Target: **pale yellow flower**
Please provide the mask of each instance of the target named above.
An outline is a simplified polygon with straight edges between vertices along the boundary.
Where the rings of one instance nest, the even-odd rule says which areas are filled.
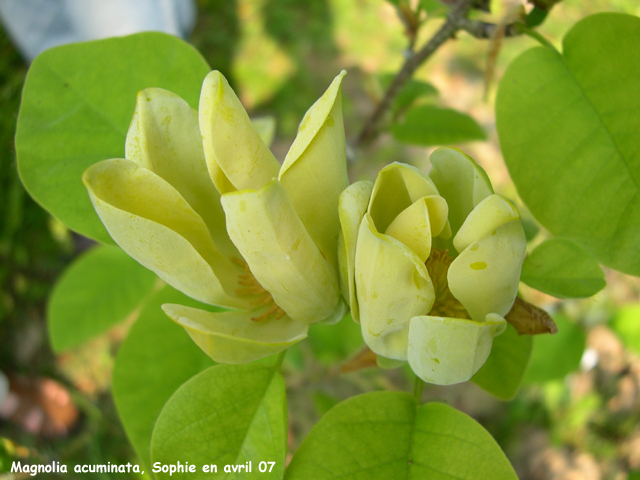
[[[418,376],[429,383],[450,384],[466,381],[484,364],[490,352],[493,339],[507,328],[504,317],[510,310],[516,296],[526,243],[518,213],[511,203],[494,193],[484,171],[470,159],[455,149],[440,149],[431,156],[433,168],[429,176],[412,166],[396,163],[389,165],[380,172],[375,183],[361,182],[352,185],[341,195],[339,208],[342,225],[340,252],[343,296],[350,302],[353,318],[360,321],[365,342],[376,354],[389,359],[407,361]]]
[[[306,113],[296,138],[282,166],[277,162],[224,77],[214,70],[204,79],[198,112],[177,95],[161,89],[152,88],[139,92],[134,116],[126,140],[125,159],[106,160],[90,167],[82,177],[96,210],[113,239],[132,257],[153,271],[172,286],[200,302],[232,309],[226,312],[211,312],[179,305],[163,305],[168,316],[184,327],[196,343],[216,361],[227,363],[248,362],[282,350],[305,337],[309,324],[341,318],[347,309],[339,294],[336,251],[340,227],[337,208],[339,195],[348,184],[340,90],[343,73],[337,77],[325,93]],[[274,130],[262,124],[260,130]]]

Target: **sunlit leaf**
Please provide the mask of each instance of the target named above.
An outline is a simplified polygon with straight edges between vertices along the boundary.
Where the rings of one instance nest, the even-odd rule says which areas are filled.
[[[582,247],[573,241],[561,238],[552,238],[537,246],[526,258],[522,268],[521,281],[534,288],[550,295],[560,298],[580,298],[594,295],[605,287],[606,283],[603,272],[594,257]]]
[[[151,461],[165,464],[190,463],[198,466],[194,473],[156,473],[156,479],[208,479],[212,477],[226,479],[244,479],[255,475],[267,479],[282,479],[286,451],[287,423],[285,386],[281,375],[271,367],[253,365],[220,365],[212,367],[193,378],[180,387],[167,403],[155,425],[152,441]],[[251,475],[245,471],[224,473],[225,465],[247,465],[251,462]],[[217,465],[217,476],[203,471],[202,465]],[[272,468],[260,473],[260,462],[275,462]]]
[[[562,55],[549,47],[536,47],[527,51],[511,63],[500,84],[496,107],[497,127],[505,160],[521,197],[537,220],[553,234],[578,241],[603,264],[629,274],[640,275],[640,117],[640,89],[637,82],[640,74],[640,17],[614,13],[603,13],[588,17],[576,24],[564,38]]]
[[[61,46],[45,51],[34,60],[26,78],[17,126],[16,147],[19,173],[27,190],[41,205],[70,228],[84,235],[103,242],[113,243],[95,213],[81,179],[84,170],[97,161],[124,156],[125,137],[133,114],[137,92],[148,87],[162,87],[179,95],[197,108],[201,84],[209,69],[207,63],[193,47],[174,36],[155,32],[147,32],[129,36]]]
[[[150,472],[150,446],[153,427],[160,412],[165,403],[178,387],[194,375],[213,364],[211,360],[190,338],[183,328],[169,319],[160,308],[163,303],[176,303],[197,307],[203,305],[167,286],[150,298],[140,316],[131,329],[116,358],[113,375],[113,394],[120,418],[128,436],[143,464],[145,471]]]
[[[476,140],[482,140],[486,138],[482,129],[473,118],[463,113],[450,109],[445,109],[429,105],[422,105],[409,110],[404,120],[392,126],[391,131],[395,139],[401,142],[423,146],[453,144]]]
[[[112,326],[130,316],[151,292],[157,278],[155,274],[143,267],[127,255],[119,247],[105,246],[97,246],[76,259],[66,271],[57,283],[50,297],[48,305],[48,325],[52,346],[57,353],[73,348],[106,331]]]
[[[285,473],[285,480],[363,479],[372,480],[436,479],[440,480],[517,479],[516,475],[504,454],[489,433],[473,419],[445,404],[431,403],[420,406],[410,394],[399,392],[374,392],[351,398],[335,406],[316,424],[294,456]]]

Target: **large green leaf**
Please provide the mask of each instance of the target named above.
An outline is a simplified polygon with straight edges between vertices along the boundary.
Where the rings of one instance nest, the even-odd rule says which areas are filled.
[[[141,34],[62,46],[45,51],[35,59],[28,73],[23,91],[16,136],[16,148],[19,172],[26,189],[42,206],[72,229],[87,236],[103,242],[112,242],[94,211],[81,179],[82,172],[90,165],[100,160],[124,157],[125,138],[132,116],[138,91],[148,87],[161,87],[175,92],[196,108],[202,82],[209,69],[206,62],[194,48],[174,36],[152,32],[146,32]]]
[[[622,307],[612,321],[611,327],[621,339],[625,346],[636,353],[640,355],[640,304],[632,304]]]
[[[77,346],[97,335],[106,331],[113,325],[131,315],[151,292],[157,279],[155,274],[143,267],[117,247],[107,246],[97,246],[77,258],[65,272],[55,286],[48,303],[48,323],[51,342],[55,351],[60,352]]]
[[[520,195],[535,217],[555,235],[574,239],[584,246],[604,264],[629,274],[640,275],[640,134],[640,89],[638,85],[640,74],[640,18],[623,14],[603,13],[588,17],[575,25],[564,39],[562,55],[549,47],[537,47],[529,50],[512,62],[500,83],[496,106],[497,126],[504,158]]]
[[[521,281],[534,288],[550,295],[560,298],[579,298],[592,296],[606,286],[603,272],[594,257],[580,245],[569,239],[553,238],[543,242],[532,251],[525,260],[522,268]]]
[[[559,330],[555,335],[543,334],[535,337],[531,358],[523,380],[526,383],[543,382],[561,379],[578,368],[585,349],[586,339],[585,332],[581,327],[570,321],[565,316],[557,314],[553,317]]]
[[[183,328],[172,321],[164,314],[160,307],[163,303],[174,303],[203,308],[202,305],[166,285],[148,301],[139,318],[131,329],[117,356],[113,374],[113,396],[122,422],[126,432],[143,464],[145,472],[150,472],[150,446],[153,427],[165,403],[179,386],[196,374],[213,364],[212,360],[193,342]]]
[[[285,473],[286,480],[313,480],[336,479],[347,480],[430,479],[437,480],[518,479],[500,448],[487,431],[473,419],[445,404],[431,403],[419,406],[410,394],[399,392],[374,392],[351,398],[334,407],[315,426],[294,456]]]
[[[514,397],[519,387],[528,364],[533,342],[531,336],[525,335],[519,335],[513,326],[508,325],[504,333],[494,339],[491,354],[481,369],[472,377],[472,381],[486,391],[503,400],[508,400]]]
[[[392,126],[392,133],[396,140],[406,143],[425,146],[453,144],[476,140],[482,140],[486,138],[482,128],[470,116],[454,110],[441,108],[430,105],[423,105],[410,109],[404,120]]]
[[[180,387],[166,404],[156,424],[152,439],[152,461],[164,464],[190,463],[197,465],[196,472],[171,474],[165,472],[157,473],[156,478],[201,479],[217,478],[226,479],[242,479],[254,476],[267,479],[281,479],[284,468],[287,434],[286,396],[284,381],[279,373],[272,367],[254,365],[220,365],[212,367],[193,378]],[[225,472],[225,465],[246,466],[251,461],[251,475],[247,471]],[[203,465],[217,465],[217,474],[203,472]],[[265,472],[260,472],[262,462],[276,462],[272,466],[268,464]]]

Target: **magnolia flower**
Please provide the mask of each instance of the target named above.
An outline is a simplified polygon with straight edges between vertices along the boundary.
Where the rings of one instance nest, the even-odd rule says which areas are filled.
[[[416,374],[427,383],[450,384],[466,381],[484,364],[490,352],[493,338],[506,328],[505,316],[512,307],[517,291],[526,243],[518,213],[511,203],[494,193],[484,171],[472,160],[455,149],[440,149],[430,156],[433,167],[429,176],[411,166],[394,162],[380,172],[374,185],[369,182],[359,182],[350,186],[340,197],[339,210],[342,227],[340,250],[343,296],[349,301],[353,318],[360,322],[364,339],[371,350],[383,358],[408,362]]]
[[[232,309],[220,313],[172,304],[162,305],[166,314],[185,328],[194,341],[214,360],[225,363],[245,363],[282,350],[305,337],[310,323],[340,319],[347,309],[340,297],[336,252],[340,227],[337,208],[339,195],[348,184],[340,92],[343,71],[305,115],[296,138],[281,167],[269,150],[223,75],[214,70],[204,79],[198,112],[177,95],[154,87],[138,93],[134,116],[126,138],[125,159],[106,160],[89,167],[83,178],[94,206],[114,241],[128,254],[177,289],[200,302]]]

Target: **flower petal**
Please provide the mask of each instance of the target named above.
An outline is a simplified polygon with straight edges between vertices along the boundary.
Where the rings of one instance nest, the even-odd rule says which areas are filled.
[[[300,219],[324,256],[336,267],[337,243],[340,230],[340,224],[338,216],[338,202],[340,194],[349,184],[347,172],[345,137],[341,103],[341,82],[346,73],[344,69],[335,79],[325,93],[306,113],[300,125],[297,136],[286,157],[279,175],[279,179],[285,188]]]
[[[431,239],[441,233],[447,222],[447,202],[438,195],[432,195],[419,199],[400,213],[392,222],[386,230],[385,234],[397,239],[413,250],[420,258],[422,262],[426,261],[431,251]]]
[[[449,207],[449,219],[453,235],[457,233],[462,224],[474,207],[485,198],[493,193],[493,188],[484,170],[472,159],[460,151],[452,148],[442,148],[433,152],[429,158],[433,166],[429,174],[439,191],[441,196],[445,198]]]
[[[353,184],[343,191],[339,199],[338,211],[342,229],[341,236],[341,244],[339,248],[342,279],[347,291],[342,294],[348,300],[351,310],[353,320],[359,323],[359,312],[355,289],[354,273],[356,249],[359,228],[368,205],[373,186],[371,182],[361,181]]]
[[[520,219],[519,214],[515,207],[507,200],[499,195],[493,194],[481,201],[468,216],[453,240],[453,244],[458,252],[461,252],[474,242],[488,235],[499,226],[509,221]]]
[[[259,190],[246,190],[222,195],[222,202],[226,215],[229,235],[243,256],[256,279],[273,297],[276,303],[293,319],[309,324],[321,321],[330,316],[338,304],[339,296],[339,284],[337,272],[325,259],[307,232],[290,202],[286,191],[279,181],[274,180]]]
[[[337,323],[343,319],[349,312],[349,308],[346,302],[343,298],[339,298],[338,303],[333,312],[327,317],[320,322],[323,324],[328,325],[332,325]]]
[[[503,332],[506,327],[506,321],[497,314],[489,314],[483,323],[455,318],[424,316],[417,316],[411,319],[409,331],[408,361],[413,371],[425,382],[442,385],[449,385],[469,380],[483,365],[490,354],[493,338]]]
[[[449,267],[448,280],[450,291],[462,304],[474,320],[480,320],[490,313],[496,313],[503,316],[507,314],[512,307],[518,288],[521,269],[525,254],[526,244],[523,228],[516,211],[507,201],[497,195],[492,195],[481,202],[469,216],[454,239],[454,243],[467,246]]]
[[[220,195],[214,186],[207,170],[198,123],[198,113],[176,94],[159,88],[149,88],[139,92],[133,119],[126,138],[125,157],[143,167],[154,172],[174,187],[204,221],[218,248],[226,255],[239,255],[226,233],[224,213],[220,201]]]
[[[258,189],[277,176],[280,166],[278,162],[255,130],[244,108],[224,77],[219,71],[213,71],[204,79],[199,105],[199,122],[207,165],[213,182],[221,193],[245,189]]]
[[[360,226],[356,251],[355,266],[355,282],[363,337],[369,348],[377,354],[397,360],[406,360],[410,319],[415,316],[430,311],[435,298],[433,286],[424,263],[411,249],[398,240],[378,232],[370,215],[366,214]]]
[[[374,185],[368,210],[379,232],[384,232],[395,218],[406,208],[422,197],[433,195],[438,195],[438,191],[432,180],[422,171],[410,165],[399,163],[392,163],[380,171]]]
[[[213,242],[203,221],[175,189],[159,176],[129,160],[115,159],[101,162],[92,166],[84,173],[83,180],[98,214],[112,237],[130,256],[157,274],[168,283],[193,298],[211,304],[232,307],[240,307],[244,305],[235,295],[238,273],[236,267],[220,253]]]
[[[279,319],[274,317],[258,321],[251,320],[262,315],[266,309],[250,311],[211,312],[175,304],[166,304],[161,307],[169,317],[184,328],[196,344],[209,356],[216,362],[231,364],[244,364],[284,350],[306,337],[308,326],[285,316]]]

